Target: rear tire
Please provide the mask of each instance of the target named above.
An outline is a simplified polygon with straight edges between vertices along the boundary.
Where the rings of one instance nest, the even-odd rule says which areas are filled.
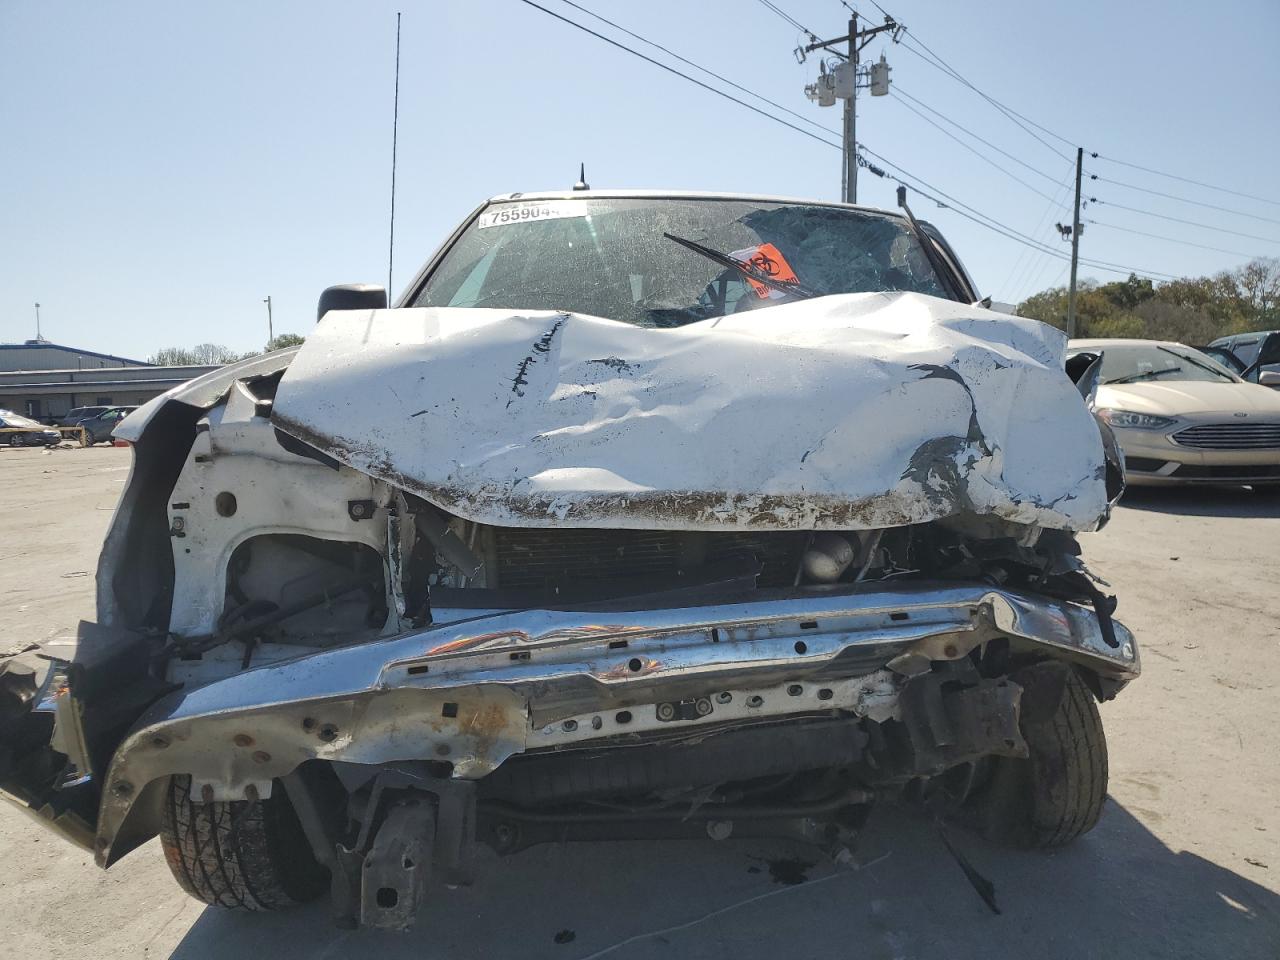
[[[1055,708],[1029,723],[1025,711],[1021,727],[1030,752],[1026,759],[1001,757],[994,760],[991,778],[967,804],[981,833],[992,841],[1023,848],[1051,848],[1067,845],[1092,829],[1099,819],[1106,798],[1108,779],[1108,756],[1102,724],[1094,697],[1073,668],[1064,667],[1068,673]]]
[[[278,783],[269,798],[257,801],[196,801],[191,795],[190,776],[171,777],[164,808],[160,836],[166,859],[177,882],[193,897],[211,905],[255,911],[282,909],[313,900],[328,888],[328,871],[317,863],[282,787]]]

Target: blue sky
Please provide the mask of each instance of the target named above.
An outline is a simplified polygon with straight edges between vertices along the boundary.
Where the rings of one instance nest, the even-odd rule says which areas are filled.
[[[593,186],[689,188],[839,199],[840,153],[625,55],[514,0],[462,3],[233,2],[202,6],[154,2],[44,3],[4,0],[0,19],[0,342],[33,337],[36,300],[48,339],[140,358],[163,346],[213,341],[246,351],[266,340],[265,296],[273,296],[276,331],[307,333],[320,289],[337,281],[385,282],[395,12],[403,11],[395,286],[397,292],[459,219],[490,194],[569,187],[582,159]],[[1003,1],[975,5],[926,0],[881,0],[916,36],[989,95],[1091,151],[1278,201],[1280,5],[1273,0],[1231,0],[1223,4]],[[839,108],[818,109],[802,96],[818,65],[794,61],[797,32],[755,0],[583,1],[583,5],[838,131]],[[1067,251],[1049,226],[1070,213],[1003,174],[911,113],[897,97],[862,98],[858,139],[912,173],[1009,226]],[[903,47],[874,42],[865,55],[887,52],[897,86],[1050,178],[968,140],[980,152],[1052,197],[1071,166],[972,93]],[[1086,229],[1081,255],[1174,275],[1214,272],[1258,255],[1280,255],[1280,245],[1094,205],[1086,217],[1244,254],[1198,249],[1096,226]],[[1065,280],[1066,263],[1048,260],[917,197],[912,206],[946,232],[984,292],[1006,301]],[[1091,184],[1086,195],[1280,242],[1280,224],[1226,214],[1111,185]],[[1095,160],[1098,174],[1280,221],[1280,205],[1260,203]],[[841,33],[848,16],[836,0],[777,0],[795,18],[826,37]],[[859,201],[892,207],[894,184],[863,174]],[[554,0],[540,1],[585,22],[588,18]],[[1081,276],[1110,279],[1115,275],[1084,267]]]

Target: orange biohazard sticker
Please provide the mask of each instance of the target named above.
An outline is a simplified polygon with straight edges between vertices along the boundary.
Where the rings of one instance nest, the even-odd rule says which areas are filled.
[[[771,243],[764,243],[757,246],[733,252],[729,255],[739,261],[750,264],[757,271],[783,282],[798,282],[798,278],[780,251]],[[783,296],[782,291],[749,277],[745,277],[760,299]]]

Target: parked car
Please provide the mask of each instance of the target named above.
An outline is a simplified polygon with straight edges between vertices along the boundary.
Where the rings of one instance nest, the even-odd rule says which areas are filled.
[[[1259,493],[1280,493],[1280,394],[1245,380],[1205,354],[1179,343],[1145,340],[1071,340],[1070,354],[1101,354],[1101,367],[1095,403],[1098,413],[1111,425],[1123,450],[1128,483],[1137,485],[1246,484]]]
[[[93,416],[78,421],[78,425],[84,428],[86,432],[85,442],[88,446],[98,442],[105,442],[111,439],[112,432],[119,423],[137,408],[137,406],[119,406],[107,408]]]
[[[112,408],[108,406],[84,406],[74,408],[64,415],[54,419],[53,425],[69,427],[78,425],[82,420],[91,419]]]
[[[1137,645],[1081,562],[1077,534],[1101,527],[1123,488],[1117,450],[1064,369],[1065,337],[1043,323],[984,310],[958,259],[934,228],[903,214],[828,203],[724,195],[586,192],[499,197],[475,210],[423,269],[394,310],[378,286],[330,287],[305,345],[229,365],[152,400],[118,428],[135,461],[98,562],[98,619],[71,641],[0,663],[0,786],[108,867],[157,833],[178,884],[209,904],[278,909],[329,892],[341,923],[404,928],[423,901],[428,875],[453,884],[471,876],[477,842],[504,854],[563,839],[789,836],[845,857],[874,801],[910,795],[994,838],[1032,848],[1065,845],[1095,826],[1107,795],[1107,753],[1098,707],[1140,673]]]
[[[1239,361],[1240,369],[1236,371],[1242,378],[1254,383],[1273,388],[1280,388],[1280,331],[1257,331],[1220,338],[1211,342],[1210,347],[1227,351]]]
[[[12,447],[27,446],[52,446],[61,442],[61,436],[57,430],[49,428],[32,419],[8,410],[0,410],[0,442]]]

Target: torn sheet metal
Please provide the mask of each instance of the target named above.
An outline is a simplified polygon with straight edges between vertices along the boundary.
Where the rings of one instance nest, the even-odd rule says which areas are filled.
[[[662,330],[569,313],[448,308],[329,312],[309,337],[278,387],[273,417],[279,427],[345,463],[410,491],[467,520],[499,525],[711,530],[884,528],[972,512],[1054,528],[1091,530],[1106,513],[1103,450],[1098,427],[1063,370],[1064,336],[1046,325],[918,294],[870,293],[823,297]]]

